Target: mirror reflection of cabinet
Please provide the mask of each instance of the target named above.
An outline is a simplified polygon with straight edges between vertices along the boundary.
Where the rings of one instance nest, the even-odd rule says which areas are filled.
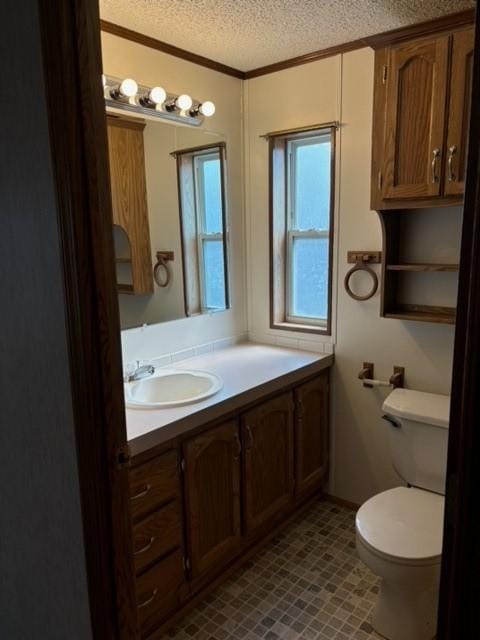
[[[144,122],[109,116],[107,122],[113,217],[116,252],[117,271],[118,286],[118,292],[139,295],[153,293],[153,283],[146,185],[143,131],[145,127]]]

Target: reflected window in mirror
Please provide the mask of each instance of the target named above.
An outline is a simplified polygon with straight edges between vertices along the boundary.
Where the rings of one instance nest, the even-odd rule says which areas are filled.
[[[185,307],[187,316],[224,310],[229,308],[227,260],[227,246],[225,182],[225,143],[215,145],[210,145],[176,151],[180,207],[180,218],[184,259]]]

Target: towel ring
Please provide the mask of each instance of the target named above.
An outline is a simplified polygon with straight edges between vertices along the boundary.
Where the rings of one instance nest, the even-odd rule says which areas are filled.
[[[367,265],[365,261],[357,261],[351,269],[347,273],[344,282],[345,289],[350,297],[358,301],[365,301],[373,297],[377,291],[378,287],[378,279],[377,275],[373,269]],[[350,286],[350,280],[353,274],[359,271],[365,271],[372,277],[372,289],[366,295],[359,295],[353,292]]]
[[[173,252],[168,252],[158,251],[156,255],[157,259],[157,262],[154,267],[153,273],[154,279],[156,283],[159,287],[164,288],[168,286],[170,282],[171,278],[171,272],[169,267],[166,261],[173,260]],[[162,279],[159,272],[163,269],[164,273],[164,277]]]

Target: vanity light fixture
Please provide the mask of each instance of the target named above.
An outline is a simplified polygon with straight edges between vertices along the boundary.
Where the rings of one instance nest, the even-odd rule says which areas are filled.
[[[152,87],[143,85],[138,85],[136,81],[130,78],[122,79],[107,75],[102,75],[102,80],[106,109],[111,113],[118,113],[127,112],[134,117],[139,117],[143,119],[172,121],[197,127],[202,125],[204,118],[213,115],[216,106],[210,101],[193,100],[191,96],[185,93],[178,95],[169,92],[161,86],[157,85]]]
[[[200,114],[206,117],[210,117],[214,115],[216,109],[215,104],[211,101],[206,101],[202,103],[200,103],[191,109],[190,110],[190,115],[193,117],[199,116],[197,115]]]
[[[138,86],[135,80],[129,78],[125,78],[121,83],[116,85],[110,90],[110,94],[113,99],[117,100],[134,97],[138,91]]]
[[[167,97],[167,93],[163,87],[157,86],[151,89],[139,98],[140,103],[144,106],[154,106],[163,104]]]

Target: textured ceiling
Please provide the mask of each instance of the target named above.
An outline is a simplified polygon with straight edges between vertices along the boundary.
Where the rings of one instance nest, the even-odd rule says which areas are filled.
[[[180,0],[100,0],[100,9],[102,18],[244,71],[395,28],[419,22],[474,6],[475,0]]]

